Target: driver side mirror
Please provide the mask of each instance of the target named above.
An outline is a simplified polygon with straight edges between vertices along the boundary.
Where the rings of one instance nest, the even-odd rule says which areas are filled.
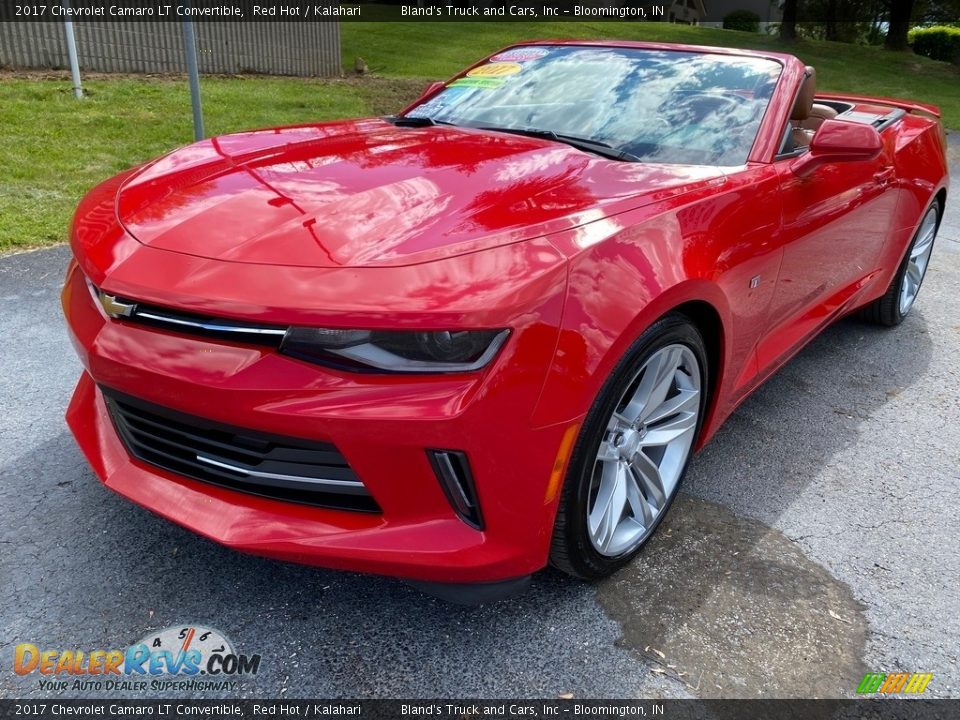
[[[809,151],[797,158],[791,166],[792,173],[800,177],[806,177],[813,173],[816,168],[824,164],[873,160],[882,151],[882,141],[878,131],[873,126],[833,119],[826,119],[818,128],[810,144]]]

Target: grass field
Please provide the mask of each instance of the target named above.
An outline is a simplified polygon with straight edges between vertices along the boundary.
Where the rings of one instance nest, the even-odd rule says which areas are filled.
[[[73,208],[86,189],[114,173],[192,140],[188,93],[182,77],[86,76],[87,99],[75,102],[65,73],[0,73],[0,252],[63,242]],[[775,39],[756,35],[667,24],[599,23],[391,23],[343,23],[342,28],[344,69],[349,72],[357,55],[364,58],[374,76],[330,81],[259,77],[207,77],[201,80],[207,133],[216,134],[249,128],[392,112],[417,95],[429,80],[444,79],[466,64],[506,44],[527,38],[562,37],[598,38],[611,37],[783,49]],[[824,42],[801,42],[791,49],[818,70],[820,87],[832,90],[916,98],[941,105],[947,126],[960,129],[960,69],[912,55]]]
[[[83,82],[88,95],[81,103],[74,100],[65,73],[0,74],[0,252],[63,242],[71,213],[82,195],[96,183],[124,169],[192,141],[193,135],[189,95],[183,78],[159,78],[95,76]],[[419,94],[423,82],[406,78],[371,78],[331,81],[260,77],[236,78],[210,77],[201,82],[207,134],[220,134],[244,129],[392,112]]]

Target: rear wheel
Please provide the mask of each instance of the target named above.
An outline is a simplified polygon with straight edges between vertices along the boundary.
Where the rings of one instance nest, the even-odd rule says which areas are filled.
[[[913,306],[926,273],[936,236],[940,210],[939,201],[934,201],[924,216],[907,252],[890,285],[883,296],[864,308],[862,315],[867,321],[887,326],[894,326],[900,324]]]
[[[701,422],[704,409],[707,367],[705,347],[699,331],[682,315],[672,314],[656,322],[634,343],[603,386],[586,419],[573,454],[558,509],[551,552],[551,564],[568,573],[588,580],[607,576],[632,559],[651,536],[672,503],[686,469]]]

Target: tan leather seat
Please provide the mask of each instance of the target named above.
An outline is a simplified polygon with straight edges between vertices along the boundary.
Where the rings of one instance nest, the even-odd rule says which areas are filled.
[[[791,113],[790,120],[793,126],[792,135],[794,147],[808,147],[812,138],[814,130],[805,128],[803,123],[811,118],[814,103],[816,71],[813,67],[807,65],[804,80],[801,85],[799,92]]]
[[[815,103],[811,106],[810,115],[805,120],[801,121],[801,127],[808,130],[816,131],[820,126],[824,120],[834,118],[838,115],[838,111],[827,105]]]

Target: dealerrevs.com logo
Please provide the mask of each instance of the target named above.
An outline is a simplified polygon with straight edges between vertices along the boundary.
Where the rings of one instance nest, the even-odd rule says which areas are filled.
[[[123,649],[57,649],[43,648],[33,643],[20,643],[14,648],[14,673],[24,676],[36,673],[43,677],[39,681],[40,689],[55,690],[141,691],[148,690],[236,690],[240,678],[257,674],[260,670],[261,654],[239,654],[229,639],[219,631],[197,625],[169,627],[157,633],[150,633],[138,642]]]

